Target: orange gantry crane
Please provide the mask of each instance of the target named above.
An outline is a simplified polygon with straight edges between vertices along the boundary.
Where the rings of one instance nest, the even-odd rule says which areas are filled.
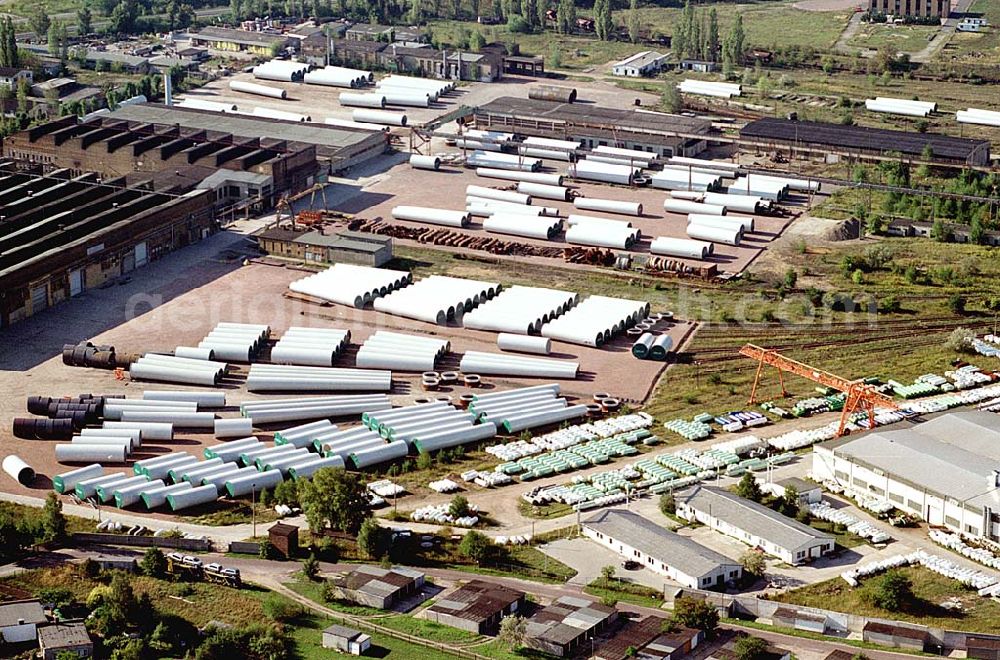
[[[875,408],[878,406],[894,410],[899,408],[892,398],[881,393],[872,385],[860,380],[849,380],[831,373],[814,368],[808,365],[786,357],[776,351],[767,349],[751,344],[747,344],[739,350],[740,354],[755,360],[758,364],[749,400],[750,405],[756,403],[756,394],[764,366],[768,365],[777,368],[782,397],[788,396],[784,383],[783,372],[788,372],[844,393],[846,397],[839,426],[837,432],[837,438],[844,434],[847,423],[854,412],[859,409],[867,411],[869,419],[869,428],[875,428]]]

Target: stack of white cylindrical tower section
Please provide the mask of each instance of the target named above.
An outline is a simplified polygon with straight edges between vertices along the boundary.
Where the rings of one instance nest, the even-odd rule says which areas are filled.
[[[926,117],[937,110],[937,104],[933,102],[926,102],[906,99],[902,99],[887,97],[877,97],[874,99],[868,99],[865,101],[866,109],[870,111],[877,112],[909,116]]]
[[[253,67],[253,76],[258,79],[288,82],[301,81],[306,73],[310,69],[310,65],[303,63],[285,60],[274,59],[259,65]]]
[[[566,313],[541,327],[541,335],[555,340],[587,346],[599,347],[650,314],[650,305],[646,302],[602,296],[590,296]]]
[[[388,126],[370,123],[358,122],[350,120],[331,117],[326,117],[323,122],[324,124],[359,130],[384,132],[389,130]]]
[[[142,380],[177,383],[183,384],[213,386],[217,385],[225,375],[226,363],[205,360],[155,354],[145,354],[129,366],[130,377],[135,380]]]
[[[270,336],[270,327],[262,324],[250,324],[230,322],[221,322],[198,344],[198,348],[211,349],[217,359],[229,361],[249,362],[255,357]]]
[[[174,490],[167,493],[165,498],[167,503],[172,511],[177,511],[204,504],[215,502],[218,498],[218,488],[214,485],[205,485],[203,486]]]
[[[643,212],[643,207],[641,203],[637,202],[580,197],[577,197],[573,199],[574,207],[578,210],[594,211],[634,216],[641,216]]]
[[[352,113],[352,120],[356,122],[385,125],[390,126],[406,126],[408,119],[406,114],[375,109],[361,108],[357,108]]]
[[[247,390],[252,392],[271,391],[355,391],[386,392],[391,389],[391,372],[362,369],[354,369],[289,365],[277,365],[253,364],[250,369],[246,382]]]
[[[469,411],[477,415],[481,422],[494,424],[505,432],[510,433],[559,423],[587,415],[587,407],[583,405],[569,406],[567,400],[559,396],[560,390],[558,384],[551,383],[500,392],[477,395],[469,405]]]
[[[412,276],[409,272],[392,270],[341,263],[337,263],[328,269],[289,284],[289,289],[294,292],[344,305],[361,308],[376,298],[386,295],[392,291],[407,286],[412,280]]]
[[[737,177],[727,190],[730,195],[741,195],[757,197],[772,201],[779,201],[786,198],[793,182],[797,189],[818,190],[819,186],[818,182],[812,182],[794,179],[786,179],[756,174],[751,174]]]
[[[274,436],[275,446],[289,444],[298,449],[305,448],[309,448],[312,444],[312,439],[317,433],[334,431],[338,428],[328,420],[324,419],[299,425],[289,428],[280,430],[275,432]]]
[[[466,373],[487,374],[539,378],[576,379],[579,369],[579,363],[571,361],[540,358],[518,357],[507,354],[472,351],[468,351],[463,355],[459,368]]]
[[[148,401],[158,401],[196,403],[199,409],[216,408],[226,407],[226,392],[208,391],[150,390],[143,390],[141,399]]]
[[[726,207],[718,205],[704,203],[680,198],[669,197],[664,200],[664,210],[667,212],[681,214],[701,214],[722,216],[726,214]]]
[[[704,260],[713,254],[713,246],[710,242],[688,239],[669,237],[658,237],[651,242],[650,252],[655,255]]]
[[[339,102],[341,106],[374,109],[381,109],[385,107],[386,103],[386,99],[383,94],[376,92],[358,93],[360,92],[344,92],[339,95]]]
[[[408,107],[420,107],[425,108],[429,107],[434,100],[434,94],[417,89],[413,89],[400,87],[387,87],[383,86],[379,88],[379,93],[384,95],[388,105]]]
[[[810,179],[792,178],[788,177],[758,174],[747,175],[756,180],[770,181],[771,183],[783,185],[789,190],[794,190],[806,192],[817,192],[821,190],[821,181]]]
[[[216,419],[214,423],[214,433],[215,437],[220,439],[229,438],[242,438],[252,435],[253,431],[253,426],[251,418],[242,418]]]
[[[161,479],[155,479],[125,486],[115,487],[112,492],[114,501],[117,508],[125,508],[140,502],[142,494],[162,488],[166,486],[165,482]]]
[[[339,354],[348,343],[351,335],[349,330],[292,326],[286,331],[271,350],[271,362],[277,364],[331,367]]]
[[[432,155],[424,155],[415,153],[410,155],[409,162],[410,166],[416,169],[421,169],[433,171],[439,171],[441,164],[440,158]]]
[[[530,172],[523,172],[512,170],[494,169],[486,167],[480,167],[475,170],[478,177],[489,178],[518,182],[522,181],[553,186],[563,186],[563,175],[556,173]]]
[[[728,212],[756,213],[770,208],[771,202],[758,197],[714,192],[705,192],[702,201],[706,204],[710,205],[723,206]]]
[[[709,96],[723,98],[739,97],[741,94],[741,87],[739,84],[707,81],[691,79],[686,79],[679,84],[678,88],[682,93]]]
[[[303,83],[344,88],[357,88],[365,86],[370,80],[370,72],[335,66],[328,66],[315,69],[304,74]]]
[[[650,178],[651,186],[658,189],[675,190],[708,191],[717,189],[721,185],[722,175],[717,173],[702,172],[686,169],[677,169],[667,168],[659,172],[654,173]]]
[[[134,429],[140,431],[144,440],[169,440],[173,439],[173,426],[171,423],[139,422],[129,422],[105,420],[101,427],[109,430],[118,429]]]
[[[391,332],[379,330],[372,334],[359,348],[356,359],[357,366],[361,369],[386,369],[415,372],[430,371],[434,370],[436,361],[451,348],[449,341],[432,337]]]
[[[575,293],[546,288],[515,285],[500,292],[496,297],[465,315],[462,320],[464,327],[471,329],[522,334],[537,333],[544,324],[566,312],[578,303],[579,295]]]
[[[232,478],[226,481],[223,486],[228,497],[233,498],[249,495],[262,489],[272,489],[284,480],[281,472],[277,470],[267,470],[258,472],[255,474],[248,474]]]
[[[213,361],[215,359],[214,350],[207,348],[202,348],[181,346],[177,346],[174,350],[174,356],[180,358],[197,359],[209,361]]]
[[[587,159],[576,162],[568,168],[566,176],[576,179],[587,180],[626,185],[630,185],[633,181],[634,177],[641,172],[641,168],[629,165],[604,163]]]
[[[86,480],[101,477],[105,474],[103,466],[96,463],[53,476],[53,490],[57,493],[67,493],[72,491],[79,482]]]
[[[982,125],[1000,127],[1000,112],[974,108],[971,107],[966,110],[959,110],[956,114],[956,118],[959,123],[965,123]]]
[[[689,223],[686,230],[687,235],[692,239],[735,246],[740,246],[742,239],[742,229],[733,227],[731,228],[716,226],[704,223]]]
[[[528,194],[507,190],[500,190],[484,186],[468,185],[466,188],[466,197],[488,200],[493,200],[515,204],[528,205],[532,204],[532,197]]]
[[[229,85],[230,89],[234,91],[283,100],[287,98],[287,92],[283,89],[246,81],[236,80],[232,80]]]
[[[446,324],[449,318],[460,317],[481,303],[494,297],[501,288],[501,284],[438,275],[434,275],[421,280],[410,286],[396,291],[374,301],[374,309],[381,312],[442,325]]]
[[[372,410],[387,409],[391,407],[391,401],[385,393],[378,394],[326,396],[268,400],[245,402],[240,407],[241,416],[252,418],[254,425],[349,416]]]
[[[673,156],[668,159],[668,164],[672,165],[689,166],[696,168],[700,168],[705,171],[728,172],[731,176],[740,171],[740,164],[727,162],[680,156]]]
[[[593,148],[592,154],[588,154],[588,158],[595,154],[602,154],[616,158],[622,159],[632,164],[639,165],[645,168],[658,159],[658,155],[654,153],[638,150],[604,145],[600,145]]]
[[[576,151],[582,146],[580,141],[563,140],[533,136],[525,138],[518,148],[518,152],[523,155],[540,158],[573,162],[576,158]]]
[[[61,463],[125,463],[130,452],[125,443],[110,444],[100,443],[67,443],[55,445],[55,456],[57,461]]]
[[[264,448],[266,445],[253,436],[245,438],[205,447],[203,451],[204,458],[209,460],[218,459],[225,463],[232,463],[239,459],[240,454],[248,450],[258,448]]]
[[[165,401],[121,398],[123,399],[109,399],[105,401],[103,412],[104,421],[122,421],[126,412],[131,411],[187,412],[198,412],[198,402],[192,401]]]
[[[544,355],[550,354],[551,350],[551,340],[544,337],[502,332],[497,335],[497,346],[501,351],[516,352]]]
[[[567,219],[568,229],[566,233],[566,241],[573,244],[620,249],[630,249],[641,237],[641,230],[632,227],[631,223],[592,216],[576,215],[571,214]]]
[[[429,452],[495,436],[495,427],[480,428],[476,423],[476,415],[440,402],[433,402],[395,409],[384,413],[368,415],[364,421],[371,433],[376,433],[397,448],[400,442],[418,452]],[[388,450],[375,446],[364,450],[367,461],[368,451],[374,456],[400,450]]]
[[[470,221],[470,214],[463,211],[413,206],[397,206],[392,208],[391,212],[393,219],[462,228],[468,225]]]
[[[478,150],[467,156],[466,164],[473,167],[480,168],[507,170],[526,172],[536,172],[542,167],[541,159],[518,155],[492,152],[483,150]]]
[[[471,215],[481,217],[487,217],[497,214],[513,214],[537,217],[544,216],[554,218],[558,217],[560,213],[558,208],[533,205],[526,205],[493,199],[489,199],[472,196],[466,196],[466,211]]]
[[[184,483],[167,485],[146,491],[140,495],[140,499],[148,511],[157,508],[166,504],[168,495],[182,491],[191,489],[191,485],[186,482],[182,482]]]
[[[523,181],[519,181],[517,185],[517,192],[533,198],[548,199],[559,201],[569,201],[569,189],[562,186],[545,184]]]
[[[223,103],[196,98],[185,98],[174,103],[177,107],[225,113],[232,113],[237,112],[238,108],[237,104]]]
[[[132,474],[122,473],[111,473],[98,476],[88,477],[77,481],[73,489],[74,493],[78,499],[85,500],[95,496],[97,488],[99,487],[122,482],[132,477]]]
[[[397,75],[390,75],[376,82],[376,86],[380,91],[398,93],[407,92],[413,94],[422,94],[427,96],[431,101],[435,101],[455,88],[455,82]]]
[[[303,123],[312,121],[311,116],[302,114],[262,107],[255,107],[250,114],[253,116],[288,121]]]
[[[688,213],[687,218],[689,224],[702,224],[725,228],[739,228],[743,233],[754,232],[754,220],[752,216],[740,215],[721,215],[694,213]]]
[[[385,444],[385,440],[378,432],[364,427],[356,427],[346,430],[338,430],[331,432],[316,434],[313,441],[314,446],[324,458],[338,458],[343,460],[353,451],[357,449]]]
[[[487,232],[546,240],[551,240],[562,230],[562,221],[557,218],[545,218],[541,216],[535,216],[524,214],[499,212],[490,214],[483,222],[483,227]]]

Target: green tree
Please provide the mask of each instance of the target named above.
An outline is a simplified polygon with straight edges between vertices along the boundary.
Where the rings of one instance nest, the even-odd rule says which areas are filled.
[[[89,4],[85,3],[77,12],[77,31],[80,36],[85,36],[91,34],[93,31],[92,19],[93,19],[92,13]]]
[[[471,33],[469,41],[469,48],[474,52],[480,52],[487,42],[482,32],[476,30]]]
[[[28,24],[31,30],[39,39],[47,37],[51,21],[45,2],[35,4],[28,18]]]
[[[755,549],[749,549],[742,554],[740,558],[740,563],[743,569],[744,573],[757,578],[763,577],[766,569],[766,562],[763,554]]]
[[[668,82],[665,85],[661,100],[664,110],[669,113],[679,113],[683,108],[683,99],[679,89],[672,83]]]
[[[744,635],[737,639],[733,646],[733,649],[736,660],[759,660],[765,655],[768,645],[764,639],[748,635]]]
[[[463,495],[456,495],[451,501],[449,505],[449,514],[454,518],[464,517],[469,515],[470,511],[468,500]]]
[[[483,562],[489,558],[494,548],[492,540],[485,535],[477,531],[473,530],[465,534],[458,547],[459,554],[473,561],[478,565],[482,565]]]
[[[945,347],[950,350],[962,353],[974,353],[973,342],[976,336],[975,332],[968,328],[961,327],[953,329],[945,343]]]
[[[380,557],[386,552],[387,548],[385,529],[381,527],[379,523],[375,518],[369,517],[362,523],[357,535],[357,545],[359,550],[366,556],[373,559]]]
[[[167,561],[162,551],[156,547],[151,547],[146,550],[140,563],[140,568],[143,574],[150,577],[159,578],[163,577],[166,573],[167,569]]]
[[[426,470],[430,469],[433,465],[433,461],[432,457],[429,452],[421,450],[418,454],[416,465],[418,470]]]
[[[278,594],[272,593],[266,596],[261,605],[264,613],[267,617],[276,622],[281,623],[290,621],[302,614],[302,608],[297,604]]]
[[[960,294],[952,294],[948,300],[948,305],[951,312],[957,315],[964,315],[966,311],[967,299]]]
[[[62,504],[58,497],[54,492],[50,492],[47,496],[43,511],[43,533],[42,537],[45,542],[60,541],[64,540],[67,536],[67,522],[65,516],[62,511]]]
[[[315,580],[319,573],[319,562],[315,554],[311,553],[303,561],[302,573],[310,580]]]
[[[787,485],[778,503],[779,511],[786,516],[793,517],[797,514],[800,508],[799,494],[795,486]]]
[[[741,497],[756,502],[760,502],[763,498],[763,493],[756,479],[752,473],[746,471],[734,490],[734,492]]]
[[[667,516],[673,516],[676,512],[676,502],[674,496],[670,493],[666,493],[661,496],[659,502],[659,508],[662,513]]]
[[[931,238],[939,242],[949,242],[951,235],[951,233],[941,218],[936,218],[932,225],[930,234]]]
[[[714,605],[706,600],[682,596],[675,600],[672,618],[667,623],[671,626],[681,626],[703,630],[709,638],[714,635],[719,623],[719,614]]]
[[[745,41],[745,34],[742,17],[742,13],[737,13],[735,21],[728,34],[724,48],[728,51],[728,57],[732,66],[737,66],[742,64],[746,46]]]
[[[613,30],[613,23],[610,0],[595,0],[593,8],[594,12],[595,30],[596,36],[603,41],[608,41],[611,39]]]
[[[714,5],[709,13],[709,23],[706,44],[707,55],[706,59],[713,62],[718,61],[718,57],[720,44],[720,35],[717,12]]]
[[[630,4],[628,16],[628,28],[629,40],[633,43],[639,42],[641,25],[638,4],[638,0],[630,0]]]
[[[615,577],[616,571],[616,567],[613,565],[604,565],[600,571],[602,580],[605,585],[610,583]]]
[[[499,628],[497,640],[500,645],[513,653],[515,653],[524,646],[526,635],[526,620],[521,615],[513,614],[502,619]]]
[[[370,517],[370,504],[365,485],[360,476],[348,473],[344,469],[332,468],[324,468],[314,473],[311,479],[299,481],[299,500],[311,531],[315,534],[320,533],[328,527],[338,531],[356,534],[364,521]]]
[[[136,0],[120,0],[111,13],[109,20],[108,30],[110,34],[120,34],[125,35],[133,33],[135,30],[139,8]]]
[[[571,34],[575,29],[576,21],[577,17],[575,0],[558,0],[557,11],[557,31],[562,34]]]
[[[982,244],[984,241],[984,237],[985,231],[982,223],[979,218],[975,218],[972,222],[970,227],[969,242],[975,244]]]
[[[56,21],[50,21],[46,35],[46,39],[49,55],[54,58],[58,58],[60,50],[60,23],[57,19]]]
[[[785,273],[782,281],[782,285],[787,289],[794,289],[797,283],[798,272],[793,268],[789,268]]]
[[[898,570],[889,570],[884,574],[869,581],[865,586],[864,596],[867,601],[874,606],[887,611],[894,612],[898,611],[913,598],[911,580]]]
[[[274,489],[273,494],[273,499],[275,503],[293,507],[299,506],[298,492],[297,483],[291,479],[280,482]]]

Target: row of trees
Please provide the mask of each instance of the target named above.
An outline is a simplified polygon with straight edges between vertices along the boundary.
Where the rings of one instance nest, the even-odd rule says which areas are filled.
[[[62,504],[55,493],[49,493],[44,506],[40,512],[35,509],[10,505],[0,506],[0,563],[6,563],[19,557],[31,546],[39,543],[58,542],[64,540],[67,534],[67,521],[62,511]]]

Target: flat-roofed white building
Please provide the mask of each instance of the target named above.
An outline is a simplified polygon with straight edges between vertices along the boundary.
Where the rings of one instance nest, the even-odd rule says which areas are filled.
[[[931,525],[944,526],[957,533],[1000,541],[1000,415],[981,411],[965,411],[946,414],[908,428],[854,435],[818,445],[814,448],[812,472],[815,478],[834,481],[846,489],[882,499],[899,509],[925,520]]]
[[[625,558],[636,562],[687,587],[697,589],[707,589],[724,585],[728,581],[738,580],[743,573],[740,563],[659,525],[633,512],[618,510],[605,510],[584,521],[582,527],[583,535],[606,547],[610,548]]]
[[[641,77],[654,75],[660,72],[666,59],[666,55],[653,51],[643,51],[612,65],[612,74],[616,76],[633,77]]]
[[[789,564],[797,565],[819,557],[834,550],[834,539],[776,511],[723,489],[705,486],[699,486],[676,494],[677,515],[688,520],[696,521],[753,547],[757,547]]]

